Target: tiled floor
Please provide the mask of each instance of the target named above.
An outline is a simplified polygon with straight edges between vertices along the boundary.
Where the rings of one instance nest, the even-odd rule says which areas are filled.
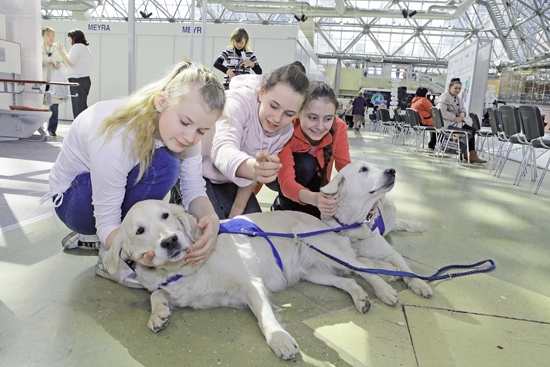
[[[303,282],[273,296],[272,301],[282,309],[278,314],[283,325],[299,343],[300,352],[293,361],[280,361],[266,345],[251,311],[226,308],[196,311],[187,309],[173,312],[169,328],[155,335],[146,327],[150,306],[147,291],[129,289],[94,275],[95,254],[63,252],[59,243],[68,231],[61,223],[58,233],[51,217],[33,221],[32,207],[21,211],[18,200],[6,200],[2,209],[15,213],[24,226],[4,226],[0,238],[0,366],[274,366],[293,365],[322,366],[469,366],[545,366],[550,356],[550,256],[547,224],[550,219],[550,181],[546,181],[538,195],[533,195],[535,184],[526,178],[519,187],[511,185],[518,165],[510,162],[499,179],[493,177],[484,164],[468,168],[447,157],[441,165],[433,162],[427,153],[412,154],[401,147],[388,146],[387,139],[379,142],[377,133],[363,131],[359,137],[350,131],[351,158],[371,161],[382,167],[394,167],[397,171],[397,185],[389,195],[396,201],[400,217],[422,221],[427,228],[424,234],[392,233],[386,239],[407,258],[415,272],[427,275],[443,265],[472,263],[492,258],[498,266],[493,272],[431,283],[435,297],[425,300],[408,291],[402,282],[392,283],[399,290],[400,303],[392,308],[376,300],[372,290],[364,281],[358,280],[374,301],[372,310],[366,314],[358,314],[348,295],[339,290]],[[17,194],[41,197],[29,184],[27,179],[36,169],[37,183],[44,185],[43,165],[27,166]],[[4,179],[18,180],[11,175],[21,174],[21,158],[2,155],[0,172]],[[275,195],[264,187],[258,197],[267,211]]]

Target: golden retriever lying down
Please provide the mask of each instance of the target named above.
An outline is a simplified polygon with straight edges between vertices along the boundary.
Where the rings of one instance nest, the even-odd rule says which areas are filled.
[[[281,260],[283,270],[278,266],[270,245],[263,237],[254,237],[238,234],[219,234],[215,249],[204,263],[194,268],[184,262],[171,266],[164,265],[169,261],[181,260],[189,248],[201,235],[194,217],[188,214],[179,206],[160,201],[148,200],[136,204],[128,213],[124,220],[111,248],[105,257],[104,262],[110,272],[115,273],[120,259],[141,259],[145,253],[151,250],[155,252],[155,268],[148,268],[137,263],[135,270],[139,281],[151,292],[152,313],[147,326],[156,333],[168,325],[171,309],[189,307],[198,309],[223,306],[236,307],[249,307],[255,315],[268,344],[276,355],[284,359],[293,358],[298,351],[297,343],[291,335],[283,329],[276,319],[269,298],[269,293],[281,291],[303,279],[318,284],[333,286],[349,292],[359,313],[367,312],[371,306],[367,293],[351,278],[341,277],[351,271],[347,268],[308,248],[304,242],[289,238],[270,237]],[[376,231],[366,239],[357,239],[364,236],[360,229],[350,230],[355,248],[351,244],[350,237],[332,232],[305,239],[312,245],[356,267],[411,271],[404,260]],[[394,173],[389,174],[363,162],[355,162],[340,172],[345,178],[337,179],[338,194],[343,199],[341,206],[346,207],[345,201],[352,198],[344,194],[343,187],[353,188],[360,197],[373,197],[372,203],[365,202],[363,208],[368,211],[379,198],[393,186]],[[266,232],[293,233],[302,233],[331,228],[313,216],[299,212],[277,211],[240,216],[254,223]],[[381,300],[389,304],[397,303],[397,292],[378,275],[369,273],[357,272],[370,283]],[[431,296],[431,290],[427,284],[418,279],[406,280],[413,291],[425,297]],[[374,181],[374,185],[360,184],[350,187],[348,176],[358,176],[360,181]],[[363,211],[354,206],[354,210],[362,215]]]

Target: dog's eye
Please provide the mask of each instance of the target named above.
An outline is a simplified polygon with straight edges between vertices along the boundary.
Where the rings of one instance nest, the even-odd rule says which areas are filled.
[[[361,167],[359,172],[367,172],[368,170],[368,168],[364,166]]]
[[[169,213],[163,213],[162,216],[163,219],[167,219],[169,217]]]
[[[136,232],[136,235],[140,235],[144,233],[145,231],[146,230],[142,227],[139,227]]]

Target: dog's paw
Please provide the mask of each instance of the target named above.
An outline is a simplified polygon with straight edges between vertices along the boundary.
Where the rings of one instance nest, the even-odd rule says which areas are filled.
[[[372,305],[369,299],[367,297],[366,299],[358,300],[355,304],[356,307],[360,313],[366,313],[371,309]]]
[[[429,285],[427,283],[420,279],[416,278],[412,278],[407,283],[409,288],[416,294],[425,298],[429,298],[433,296],[433,291]]]
[[[396,304],[397,304],[398,300],[399,300],[397,291],[392,287],[388,285],[386,286],[388,287],[384,287],[381,289],[375,289],[376,295],[382,302],[388,305],[392,306]]]
[[[287,360],[293,358],[298,352],[298,347],[297,343],[293,337],[289,333],[284,330],[280,330],[273,332],[268,340],[268,344],[277,356],[283,359]]]
[[[397,269],[393,264],[380,260],[373,259],[369,259],[370,262],[371,260],[372,266],[376,269],[381,269],[391,271],[399,271],[398,267]],[[384,281],[389,282],[395,282],[395,281],[400,279],[402,277],[397,276],[382,274],[378,274]]]
[[[166,328],[170,320],[171,314],[168,308],[165,312],[159,312],[155,314],[152,314],[150,318],[148,323],[148,327],[154,332],[156,333]]]

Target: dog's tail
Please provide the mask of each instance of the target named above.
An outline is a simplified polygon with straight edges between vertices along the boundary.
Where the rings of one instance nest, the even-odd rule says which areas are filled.
[[[409,221],[398,219],[397,218],[394,228],[391,230],[397,231],[401,231],[414,232],[419,233],[424,232],[424,224],[420,222]]]

